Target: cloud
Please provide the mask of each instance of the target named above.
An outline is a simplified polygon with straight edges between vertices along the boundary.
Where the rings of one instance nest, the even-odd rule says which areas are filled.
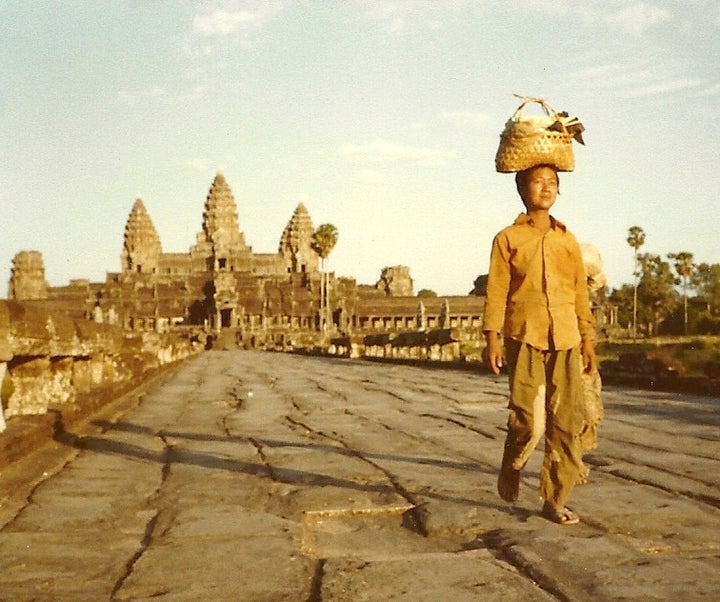
[[[533,10],[562,16],[566,21],[573,17],[578,19],[587,26],[603,23],[611,29],[639,37],[651,28],[661,23],[672,19],[671,12],[654,4],[643,0],[631,2],[614,0],[558,0],[551,2],[544,0],[516,0],[514,4],[518,10],[525,12]]]
[[[705,86],[700,90],[699,89],[698,95],[703,97],[716,96],[720,95],[720,82],[716,82]]]
[[[229,10],[218,8],[211,12],[196,15],[193,20],[193,32],[198,35],[202,36],[231,35],[247,29],[256,29],[263,26],[265,19],[265,13],[261,5],[252,10]]]
[[[694,89],[702,92],[703,88],[708,89],[708,84],[705,78],[686,76],[682,68],[669,63],[663,63],[648,57],[645,61],[639,60],[633,63],[598,65],[577,71],[574,76],[581,80],[581,85],[586,88],[597,88],[614,92],[616,96],[626,98],[651,96]]]
[[[402,36],[413,30],[425,30],[436,31],[442,29],[444,21],[450,16],[458,14],[472,7],[470,0],[444,0],[440,2],[433,0],[375,0],[371,2],[364,0],[356,0],[355,5],[365,12],[365,18],[376,23],[381,31],[390,35]]]
[[[644,86],[637,86],[626,90],[625,97],[638,97],[662,94],[684,90],[696,89],[704,84],[704,80],[700,78],[695,78],[682,77],[678,78],[670,78],[648,84]]]
[[[637,64],[627,63],[622,64],[614,63],[613,64],[597,65],[577,71],[574,75],[587,83],[585,84],[597,88],[610,89],[626,89],[656,81],[660,77],[656,69],[649,69]]]
[[[200,35],[226,35],[235,33],[240,30],[250,27],[259,27],[262,22],[260,15],[249,11],[241,11],[231,12],[223,10],[217,10],[209,14],[195,16],[193,23],[193,31]]]
[[[476,128],[483,127],[491,117],[487,114],[478,112],[464,111],[455,111],[453,112],[444,112],[439,115],[439,119],[450,123],[457,127],[464,128]]]
[[[610,11],[603,18],[610,26],[635,36],[639,37],[648,29],[655,25],[671,19],[669,11],[651,4],[644,2],[639,2],[626,6],[614,12]]]
[[[382,162],[388,162],[405,161],[418,162],[426,164],[441,164],[453,156],[453,154],[433,148],[407,145],[381,139],[377,139],[369,143],[361,145],[345,145],[340,148],[340,155],[361,161]]]
[[[232,36],[240,36],[242,46],[251,46],[250,42],[246,36],[251,32],[256,32],[263,29],[267,22],[277,14],[282,8],[282,4],[277,0],[256,0],[234,1],[230,0],[210,10],[205,9],[194,16],[192,24],[192,30],[196,37],[212,38]]]

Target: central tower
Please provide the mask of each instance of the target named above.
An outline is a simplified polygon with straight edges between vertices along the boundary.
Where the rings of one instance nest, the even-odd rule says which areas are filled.
[[[196,244],[191,250],[191,255],[197,260],[202,258],[205,262],[205,267],[208,271],[215,272],[221,271],[238,272],[251,271],[252,249],[246,244],[244,235],[239,228],[237,206],[231,190],[222,172],[218,171],[207,195],[203,213],[202,231],[198,234]]]

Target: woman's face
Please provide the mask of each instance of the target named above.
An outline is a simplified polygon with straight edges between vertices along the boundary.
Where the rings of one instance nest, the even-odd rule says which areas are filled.
[[[549,210],[555,203],[558,192],[558,177],[556,172],[550,167],[542,166],[529,169],[521,195],[528,211],[539,210]]]

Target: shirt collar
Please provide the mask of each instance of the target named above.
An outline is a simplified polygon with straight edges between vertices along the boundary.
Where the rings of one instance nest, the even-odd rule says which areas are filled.
[[[525,213],[519,214],[514,223],[514,225],[533,225],[532,219]],[[550,216],[551,228],[555,230],[560,230],[564,232],[566,231],[566,226],[560,221],[556,219],[552,216]]]

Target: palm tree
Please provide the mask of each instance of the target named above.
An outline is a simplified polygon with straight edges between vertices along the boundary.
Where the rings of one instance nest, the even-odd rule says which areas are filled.
[[[331,224],[322,224],[314,231],[312,249],[320,255],[321,263],[321,306],[320,310],[321,330],[324,336],[327,332],[327,326],[329,322],[329,274],[325,268],[326,259],[334,248],[338,239],[338,232],[336,227]]]
[[[669,259],[673,260],[674,269],[679,276],[681,280],[683,292],[684,314],[684,334],[688,335],[688,318],[687,291],[688,285],[695,272],[695,267],[693,263],[693,254],[685,251],[677,253],[671,253],[667,255]]]
[[[642,228],[638,226],[629,227],[628,233],[627,242],[634,250],[634,278],[633,301],[633,339],[635,340],[637,333],[637,290],[640,273],[639,267],[638,252],[639,248],[645,243],[645,234]]]

